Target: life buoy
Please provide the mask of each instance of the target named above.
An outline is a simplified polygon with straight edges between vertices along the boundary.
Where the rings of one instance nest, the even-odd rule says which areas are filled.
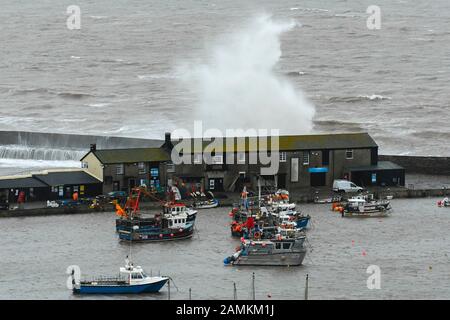
[[[259,232],[255,232],[254,237],[256,239],[260,239],[261,237],[261,233]]]

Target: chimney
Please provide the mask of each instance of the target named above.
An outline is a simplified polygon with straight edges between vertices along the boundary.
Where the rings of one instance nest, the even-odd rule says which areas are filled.
[[[171,134],[170,132],[166,132],[165,135],[165,143],[167,144],[171,143]]]
[[[90,144],[90,150],[91,152],[95,152],[96,150],[96,144]]]
[[[168,151],[170,152],[172,150],[173,146],[171,139],[171,134],[170,132],[166,132],[165,135],[165,139],[164,143],[162,147]]]

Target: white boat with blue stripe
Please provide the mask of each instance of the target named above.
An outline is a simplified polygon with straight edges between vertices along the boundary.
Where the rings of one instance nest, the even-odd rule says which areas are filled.
[[[154,293],[159,292],[164,285],[169,281],[169,277],[163,276],[148,276],[140,266],[135,266],[127,258],[125,266],[120,268],[120,273],[118,277],[102,277],[87,281],[81,281],[77,284],[72,273],[73,292],[77,294],[131,294]]]

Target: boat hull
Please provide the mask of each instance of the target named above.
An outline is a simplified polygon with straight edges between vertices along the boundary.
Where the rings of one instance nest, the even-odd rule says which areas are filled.
[[[383,211],[363,212],[346,212],[344,211],[342,216],[345,217],[352,217],[367,218],[374,217],[372,218],[381,217],[387,217],[391,214],[390,213],[389,211]]]
[[[214,202],[208,203],[198,204],[194,205],[194,208],[197,209],[208,209],[215,208],[219,206],[219,201],[217,200],[212,201]]]
[[[293,266],[301,266],[306,255],[306,250],[296,252],[280,253],[266,254],[268,255],[263,254],[241,255],[236,260],[232,262],[232,265],[243,266],[286,266],[284,267]]]
[[[300,229],[304,229],[307,228],[308,224],[310,220],[310,217],[302,217],[304,218],[300,218],[296,223],[296,227]]]
[[[77,294],[131,294],[154,293],[159,292],[169,279],[165,279],[154,283],[137,285],[107,285],[81,284],[78,288],[74,288],[73,292]]]
[[[192,237],[195,227],[191,226],[182,230],[183,231],[166,229],[161,231],[151,232],[139,232],[123,230],[119,230],[119,239],[124,241],[147,242],[153,242],[170,241],[187,239]]]

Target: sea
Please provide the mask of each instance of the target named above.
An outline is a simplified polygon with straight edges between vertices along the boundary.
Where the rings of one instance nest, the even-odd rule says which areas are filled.
[[[205,128],[278,129],[281,134],[353,132],[369,132],[379,145],[381,154],[450,156],[450,91],[448,87],[450,80],[450,3],[446,1],[378,0],[378,25],[373,24],[373,1],[319,0],[295,1],[249,0],[245,1],[183,0],[152,1],[136,0],[45,0],[37,2],[1,0],[0,14],[0,130],[5,132],[24,131],[44,134],[117,136],[136,138],[162,139],[165,132],[192,128],[194,120],[203,121]],[[37,168],[78,166],[79,157],[90,147],[60,144],[60,137],[49,135],[44,143],[37,143],[32,138],[10,143],[0,141],[0,172],[4,174],[22,172]]]
[[[279,130],[280,134],[368,132],[379,145],[381,154],[450,156],[450,2],[445,0],[425,1],[401,0],[354,1],[344,0],[164,0],[50,0],[32,1],[0,0],[0,176],[48,168],[79,167],[79,160],[96,141],[100,147],[145,146],[153,143],[134,139],[163,139],[165,133],[183,129],[189,133],[195,121],[201,121],[204,129],[215,128],[222,134],[227,128]],[[188,299],[189,288],[193,299],[232,299],[234,282],[238,299],[250,299],[253,271],[257,299],[304,299],[306,274],[309,274],[309,299],[450,299],[448,209],[436,207],[437,198],[393,199],[393,216],[383,219],[345,219],[330,211],[329,205],[301,204],[300,209],[313,217],[308,236],[308,251],[303,266],[284,268],[247,268],[224,266],[223,259],[233,253],[239,241],[230,236],[228,207],[202,211],[198,215],[194,237],[186,241],[132,245],[132,259],[150,273],[172,276],[171,299]],[[44,217],[3,218],[0,222],[2,244],[0,248],[0,299],[95,299],[131,298],[109,296],[75,297],[66,286],[68,266],[79,265],[83,276],[116,275],[131,245],[118,241],[112,212]],[[370,270],[380,270],[380,289],[368,289]],[[141,299],[169,299],[166,286],[159,294],[134,297]]]
[[[106,295],[84,296],[74,295],[67,285],[69,266],[78,266],[81,271],[81,278],[90,279],[101,276],[116,276],[126,256],[130,255],[135,264],[143,267],[149,275],[169,275],[172,279],[170,290],[170,299],[188,300],[191,288],[191,299],[234,299],[234,283],[238,299],[252,299],[252,274],[255,273],[255,295],[257,299],[270,300],[301,300],[305,298],[306,275],[309,275],[308,298],[340,300],[355,299],[450,299],[449,248],[450,238],[449,234],[450,222],[448,208],[437,208],[438,198],[423,199],[392,199],[393,212],[389,218],[342,218],[340,214],[333,212],[329,204],[302,204],[296,208],[312,216],[305,246],[308,251],[302,266],[290,267],[265,267],[225,266],[223,260],[234,253],[240,239],[231,237],[229,212],[231,208],[222,207],[200,211],[197,215],[194,237],[187,240],[150,243],[138,243],[120,242],[115,231],[115,212],[36,217],[2,218],[0,225],[2,244],[0,248],[1,265],[0,276],[0,299],[133,299],[167,300],[169,296],[167,285],[157,294],[133,295]],[[379,273],[379,283],[373,280],[374,269]]]

